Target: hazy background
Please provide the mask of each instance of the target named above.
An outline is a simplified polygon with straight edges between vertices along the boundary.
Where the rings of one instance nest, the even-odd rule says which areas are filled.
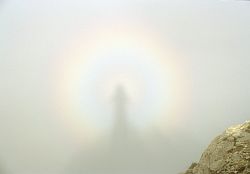
[[[60,173],[69,163],[74,154],[81,149],[83,139],[89,137],[88,132],[80,132],[76,135],[73,130],[72,126],[65,126],[66,119],[62,116],[59,106],[55,104],[55,68],[64,64],[64,58],[60,59],[64,51],[71,47],[78,36],[91,30],[93,26],[106,23],[113,24],[113,21],[143,21],[145,29],[149,28],[181,54],[178,61],[184,64],[190,95],[188,107],[183,115],[182,125],[166,134],[166,138],[175,141],[177,147],[175,159],[169,159],[176,162],[169,171],[177,173],[183,171],[193,161],[197,161],[201,153],[213,137],[230,125],[241,123],[250,118],[250,48],[250,2],[227,0],[229,1],[211,0],[207,1],[193,0],[162,1],[158,0],[118,0],[67,1],[45,0],[41,1],[27,0],[5,0],[0,2],[0,152],[0,166],[6,171],[12,173]],[[163,120],[170,123],[172,120]]]

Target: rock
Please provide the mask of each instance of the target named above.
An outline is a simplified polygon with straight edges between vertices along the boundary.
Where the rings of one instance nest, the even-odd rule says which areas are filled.
[[[215,138],[204,152],[201,157],[199,163],[193,163],[190,167],[184,174],[250,174],[250,121],[243,124],[235,126],[229,128],[222,134]]]
[[[186,174],[192,174],[193,169],[197,166],[197,163],[192,163],[188,170],[187,169]]]

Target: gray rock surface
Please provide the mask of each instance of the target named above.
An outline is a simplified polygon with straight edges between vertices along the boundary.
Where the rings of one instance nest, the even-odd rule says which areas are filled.
[[[199,163],[193,163],[190,167],[184,174],[250,174],[250,121],[248,121],[243,124],[235,126],[229,128],[222,134],[215,138],[204,152],[201,157]]]

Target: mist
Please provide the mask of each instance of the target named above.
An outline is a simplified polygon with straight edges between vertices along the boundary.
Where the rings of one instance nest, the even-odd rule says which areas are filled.
[[[8,174],[65,173],[140,173],[178,173],[183,171],[194,161],[199,160],[201,153],[212,139],[230,125],[234,125],[249,120],[250,86],[250,54],[249,50],[250,40],[250,3],[246,1],[222,1],[218,0],[204,1],[134,0],[120,1],[106,0],[82,1],[78,0],[66,1],[45,0],[41,1],[23,0],[6,0],[0,2],[0,149],[0,172]],[[121,86],[127,98],[126,110],[116,113],[117,106],[114,102],[117,86]],[[121,126],[115,130],[116,118],[122,114],[127,126],[119,141],[113,133],[121,131]]]

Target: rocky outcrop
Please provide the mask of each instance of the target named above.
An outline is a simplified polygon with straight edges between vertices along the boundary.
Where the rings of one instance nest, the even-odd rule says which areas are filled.
[[[243,124],[235,126],[229,128],[221,135],[215,138],[202,155],[201,159],[200,159],[199,163],[193,163],[190,167],[184,174],[250,174],[250,121]]]

